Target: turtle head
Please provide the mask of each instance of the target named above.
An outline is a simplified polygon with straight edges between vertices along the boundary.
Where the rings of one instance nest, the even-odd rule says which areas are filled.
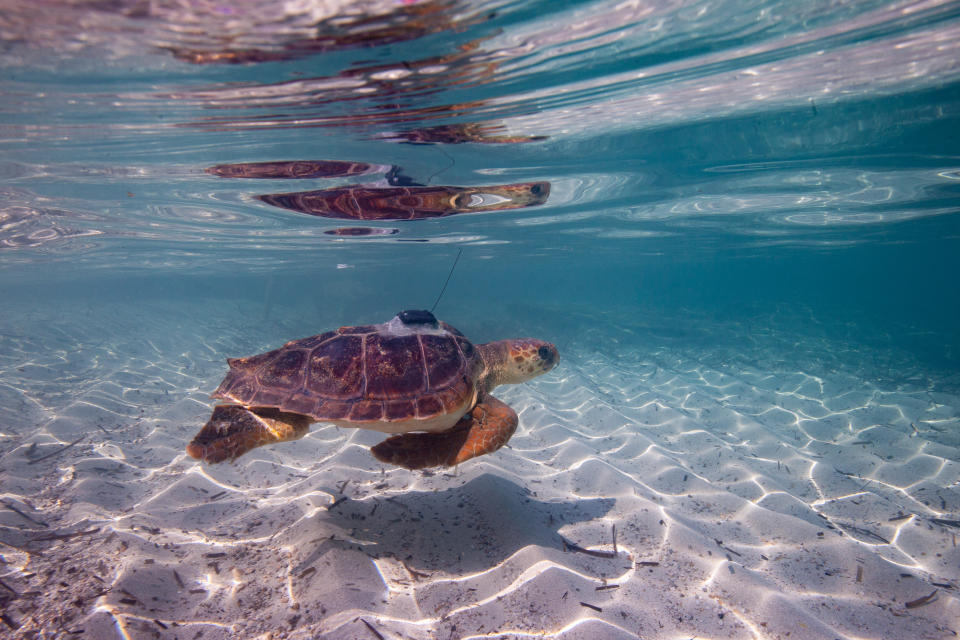
[[[560,361],[558,351],[552,343],[532,338],[521,338],[519,339],[505,340],[481,345],[480,349],[486,364],[491,388],[500,384],[514,384],[526,381],[549,371]]]

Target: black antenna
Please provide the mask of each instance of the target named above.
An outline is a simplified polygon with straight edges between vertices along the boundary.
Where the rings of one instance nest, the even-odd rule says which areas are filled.
[[[462,247],[458,250],[457,256],[452,266],[444,284],[433,306],[431,307],[430,312],[432,313],[437,306],[448,284],[461,255],[463,250]]]
[[[427,184],[429,185],[432,180],[439,175],[454,166],[455,166],[455,160],[444,150],[442,146],[436,146],[435,148],[443,155],[449,160],[449,164],[445,167],[439,169],[427,178]]]

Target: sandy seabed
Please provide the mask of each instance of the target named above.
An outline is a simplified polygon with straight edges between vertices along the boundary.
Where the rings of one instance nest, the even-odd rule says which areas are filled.
[[[827,337],[778,329],[774,317],[749,326],[701,322],[682,333],[649,325],[631,327],[570,317],[560,365],[549,375],[496,393],[520,413],[520,426],[509,447],[451,470],[422,473],[384,467],[367,452],[383,435],[316,424],[304,440],[258,449],[233,463],[206,467],[184,455],[184,446],[209,416],[210,394],[226,370],[224,357],[250,355],[312,332],[277,321],[250,319],[240,305],[210,309],[118,304],[56,315],[28,307],[5,316],[0,348],[0,598],[3,608],[0,638],[343,638],[545,638],[582,639],[691,638],[955,638],[960,631],[960,375],[934,377],[905,353],[868,353]],[[462,331],[497,330],[490,320]]]

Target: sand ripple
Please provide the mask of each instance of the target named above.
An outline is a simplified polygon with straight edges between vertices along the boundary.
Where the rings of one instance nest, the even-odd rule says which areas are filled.
[[[255,451],[233,465],[203,467],[183,456],[184,445],[207,416],[224,356],[252,353],[302,332],[288,323],[236,317],[237,308],[191,320],[190,331],[160,307],[122,307],[81,310],[59,320],[28,310],[4,328],[0,358],[0,406],[7,418],[0,433],[0,544],[4,608],[19,637],[52,630],[95,638],[247,638],[477,638],[813,638],[952,637],[959,616],[960,419],[956,392],[905,361],[898,374],[880,375],[847,347],[822,337],[726,328],[739,337],[720,346],[650,328],[602,328],[563,348],[565,359],[554,375],[497,394],[519,410],[522,426],[508,448],[449,472],[422,474],[381,467],[366,451],[382,435],[318,425],[304,441]]]

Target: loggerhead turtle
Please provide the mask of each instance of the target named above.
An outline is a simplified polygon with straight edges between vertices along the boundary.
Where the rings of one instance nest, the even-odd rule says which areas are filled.
[[[551,370],[560,359],[554,344],[531,338],[504,340],[474,346],[462,333],[423,310],[407,310],[383,324],[348,327],[286,343],[283,347],[255,356],[227,360],[231,369],[212,396],[237,403],[215,406],[212,417],[187,447],[188,455],[212,464],[235,458],[253,448],[270,443],[299,439],[307,433],[311,422],[323,422],[396,434],[371,449],[377,460],[411,469],[453,465],[503,447],[519,424],[516,412],[490,393],[497,385],[522,382]]]

